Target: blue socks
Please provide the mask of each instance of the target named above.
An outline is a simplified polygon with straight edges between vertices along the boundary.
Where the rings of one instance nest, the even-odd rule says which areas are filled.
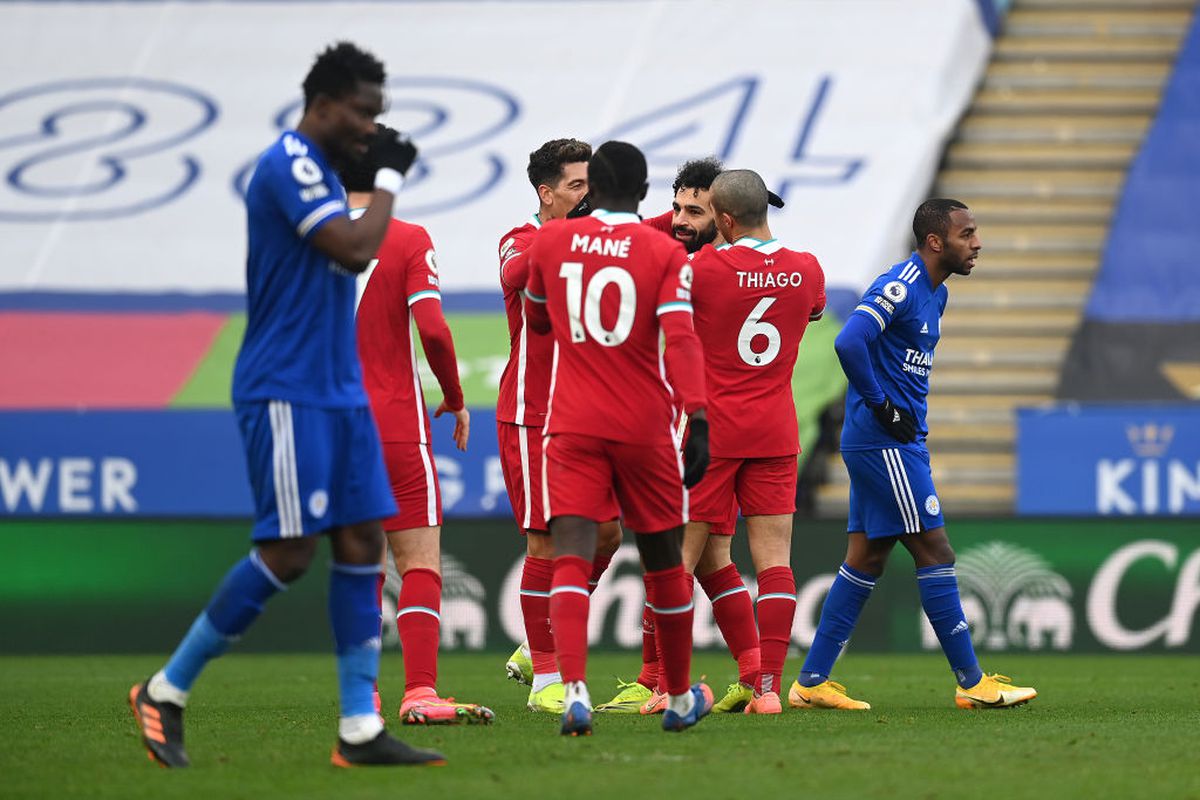
[[[179,645],[164,669],[165,676],[171,684],[184,692],[188,691],[208,661],[222,654],[256,619],[268,599],[287,586],[274,576],[262,561],[256,549],[233,566],[215,592],[207,607],[197,618]]]
[[[823,605],[819,626],[798,678],[799,683],[803,686],[814,686],[828,679],[834,664],[851,635],[859,616],[875,585],[875,577],[860,572],[843,563]]]
[[[334,562],[331,567],[329,591],[329,613],[335,642],[342,718],[375,714],[374,693],[379,666],[381,644],[380,611],[377,599],[377,580],[380,570],[379,565],[348,565]]]
[[[973,687],[983,676],[973,649],[969,628],[962,609],[953,563],[918,568],[916,573],[922,606],[937,636],[945,655],[960,686],[966,688]]]

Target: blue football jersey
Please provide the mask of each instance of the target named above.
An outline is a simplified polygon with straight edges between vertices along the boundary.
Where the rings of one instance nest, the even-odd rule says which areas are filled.
[[[911,412],[916,419],[919,433],[917,442],[903,446],[886,433],[853,384],[848,388],[841,446],[843,450],[905,447],[923,447],[927,430],[927,398],[936,345],[940,337],[940,321],[949,295],[944,284],[933,290],[923,259],[915,251],[909,259],[894,266],[874,281],[851,314],[866,315],[881,331],[868,348],[872,367],[882,390],[895,405]]]
[[[355,337],[354,311],[356,279],[311,244],[312,234],[334,217],[347,215],[346,193],[318,147],[298,132],[288,131],[260,157],[247,190],[248,250],[246,270],[248,303],[247,324],[234,372],[232,392],[234,403],[278,399],[327,408],[367,405]]]

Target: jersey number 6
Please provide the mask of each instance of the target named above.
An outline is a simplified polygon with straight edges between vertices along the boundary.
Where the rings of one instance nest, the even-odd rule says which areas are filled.
[[[566,279],[566,300],[572,343],[582,343],[590,335],[595,342],[607,347],[616,347],[627,339],[632,329],[636,308],[636,288],[632,276],[624,269],[614,266],[607,266],[597,271],[588,282],[585,293],[583,282],[583,264],[579,262],[563,262],[558,276]],[[606,288],[614,283],[619,293],[619,309],[616,321],[611,329],[604,328],[600,315],[601,298]]]
[[[742,360],[750,366],[764,366],[772,362],[779,354],[781,347],[781,336],[779,330],[770,323],[761,320],[767,311],[777,300],[773,297],[764,297],[757,304],[746,319],[738,333],[738,353]],[[764,336],[767,340],[767,346],[762,352],[755,352],[750,345],[755,336]]]

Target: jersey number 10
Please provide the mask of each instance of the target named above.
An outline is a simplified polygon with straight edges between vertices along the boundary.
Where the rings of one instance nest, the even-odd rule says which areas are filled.
[[[632,276],[625,270],[616,266],[607,266],[597,271],[588,282],[585,293],[583,282],[583,264],[579,262],[565,262],[561,265],[559,277],[566,279],[566,300],[572,343],[583,343],[589,334],[592,339],[603,346],[612,347],[620,345],[628,338],[633,326],[637,301],[635,284]],[[619,310],[616,321],[611,329],[603,327],[600,314],[600,302],[605,289],[614,284],[619,292]]]

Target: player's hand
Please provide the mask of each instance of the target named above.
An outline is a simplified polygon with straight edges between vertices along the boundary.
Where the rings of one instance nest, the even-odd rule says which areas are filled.
[[[875,417],[891,437],[902,443],[915,442],[917,435],[917,424],[914,416],[906,410],[895,406],[886,396],[883,404],[870,406]]]
[[[446,412],[452,413],[455,417],[456,421],[452,438],[459,451],[465,451],[468,445],[470,426],[470,414],[465,406],[457,411],[449,408],[444,400],[436,410],[434,415],[436,419]]]
[[[418,148],[405,134],[379,123],[373,136],[369,139],[366,157],[375,169],[391,168],[402,175],[406,175],[418,156]]]
[[[688,430],[683,449],[684,471],[683,482],[686,488],[690,489],[702,480],[709,464],[709,430],[706,418],[702,415],[698,416],[694,415],[689,419]]]

